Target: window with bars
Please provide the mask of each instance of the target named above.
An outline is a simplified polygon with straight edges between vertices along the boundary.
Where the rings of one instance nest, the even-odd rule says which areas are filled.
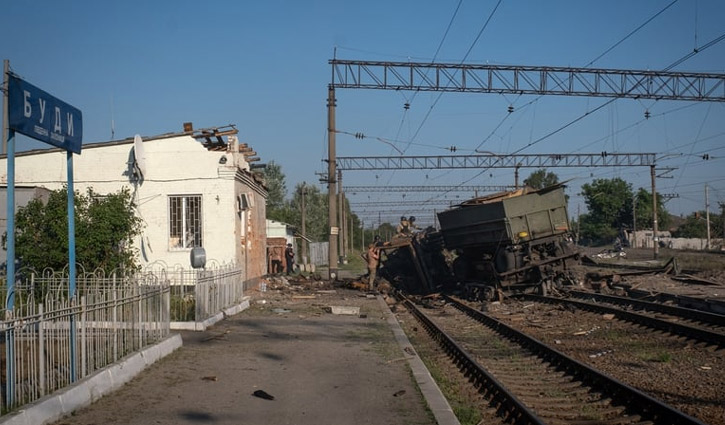
[[[190,196],[169,196],[169,249],[184,249],[202,246],[202,226],[201,205],[202,199],[201,195],[194,195]]]

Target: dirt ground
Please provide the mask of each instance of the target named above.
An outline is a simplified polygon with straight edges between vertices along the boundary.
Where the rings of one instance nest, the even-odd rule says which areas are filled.
[[[615,278],[616,282],[638,290],[648,291],[654,294],[659,292],[725,301],[725,254],[715,253],[702,253],[662,249],[657,260],[653,260],[653,251],[649,249],[626,249],[626,258],[595,260],[615,268],[610,268],[587,266],[576,266],[575,270],[585,288],[591,286],[592,280],[586,277],[592,274],[612,275],[622,271]],[[655,268],[664,265],[673,257],[681,270],[679,276],[672,272],[666,273],[653,273],[637,275],[628,275],[628,266],[643,266]],[[583,252],[587,255],[592,256],[600,250],[593,248],[583,248]],[[618,270],[615,266],[624,266]],[[690,276],[694,279],[684,279]]]
[[[268,283],[267,292],[254,292],[251,307],[240,314],[230,317],[204,332],[182,332],[184,346],[151,367],[117,392],[60,421],[55,425],[126,424],[379,424],[431,425],[435,422],[413,380],[404,355],[385,320],[379,301],[360,292],[314,284],[289,286],[279,281]],[[359,307],[360,315],[337,315],[331,313],[331,306]],[[270,400],[253,395],[259,390],[274,397]]]

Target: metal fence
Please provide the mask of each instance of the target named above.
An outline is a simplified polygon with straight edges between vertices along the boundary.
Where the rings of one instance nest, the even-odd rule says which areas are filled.
[[[2,361],[6,366],[2,381],[2,407],[3,413],[33,401],[64,387],[147,346],[165,339],[169,334],[170,289],[168,283],[151,273],[143,273],[125,278],[114,275],[107,276],[96,273],[79,273],[76,280],[76,298],[68,299],[68,273],[44,272],[40,274],[19,270],[15,286],[15,307],[11,310],[4,309],[0,327],[4,337],[0,340]]]
[[[0,362],[5,365],[4,373],[0,374],[2,414],[69,385],[145,347],[161,341],[170,335],[170,322],[202,322],[226,308],[242,303],[244,288],[241,269],[234,265],[215,265],[202,270],[190,270],[177,267],[170,269],[154,264],[140,273],[125,277],[116,274],[106,275],[101,272],[90,273],[80,272],[76,279],[76,297],[68,298],[68,273],[47,270],[41,273],[19,269],[14,287],[15,307],[11,310],[3,309],[0,324]],[[7,287],[0,287],[0,296],[7,300]]]
[[[309,247],[310,249],[310,263],[318,266],[323,265],[327,265],[329,262],[329,242],[318,242],[314,243],[310,243]]]
[[[167,282],[170,288],[170,316],[172,322],[202,322],[217,314],[224,309],[242,303],[244,295],[244,284],[242,276],[242,269],[234,264],[222,265],[211,265],[202,270],[192,270],[177,266],[170,268],[157,264],[153,264],[147,268],[162,281]]]

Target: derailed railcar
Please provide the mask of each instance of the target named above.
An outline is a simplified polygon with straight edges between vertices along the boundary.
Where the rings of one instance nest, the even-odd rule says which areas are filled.
[[[496,295],[496,291],[523,291],[535,289],[543,292],[568,280],[567,262],[579,256],[572,242],[563,185],[555,185],[539,190],[528,188],[472,199],[438,214],[440,229],[446,249],[455,252],[456,258],[452,265],[452,271],[456,279],[476,298],[491,298]]]

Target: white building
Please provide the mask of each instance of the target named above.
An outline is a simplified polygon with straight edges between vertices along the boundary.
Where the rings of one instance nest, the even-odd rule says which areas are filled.
[[[266,273],[266,237],[265,224],[267,191],[261,178],[250,169],[250,162],[258,160],[251,148],[237,141],[235,127],[194,130],[186,123],[184,132],[142,138],[142,142],[136,144],[133,139],[83,145],[82,154],[72,156],[75,191],[84,192],[90,187],[98,194],[113,193],[126,186],[133,194],[143,225],[142,235],[137,241],[140,264],[147,265],[157,262],[164,265],[190,267],[190,248],[201,245],[206,251],[207,263],[235,263],[243,266],[246,281],[253,281]],[[63,187],[67,180],[66,152],[58,149],[16,153],[15,182],[16,186],[32,186],[55,190]],[[2,169],[1,184],[7,185],[7,159],[3,156],[0,160]]]

